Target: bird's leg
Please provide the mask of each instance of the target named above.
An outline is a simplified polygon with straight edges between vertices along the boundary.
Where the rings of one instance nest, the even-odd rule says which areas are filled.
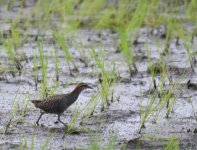
[[[36,125],[39,126],[39,121],[44,113],[45,112],[41,112],[40,116],[39,117],[36,122]]]
[[[64,125],[65,126],[67,126],[67,124],[66,124],[62,121],[60,119],[60,114],[58,114],[58,121]]]

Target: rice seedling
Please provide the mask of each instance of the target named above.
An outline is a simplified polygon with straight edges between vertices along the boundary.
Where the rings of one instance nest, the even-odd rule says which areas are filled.
[[[6,69],[4,65],[0,63],[0,81],[5,79],[6,81]]]
[[[31,143],[28,143],[28,139],[27,135],[21,135],[20,133],[19,141],[20,139],[19,143],[20,142],[19,144],[20,150],[24,150],[28,149],[32,150],[36,149],[35,146],[36,142],[35,144],[35,136],[33,133],[31,136]],[[52,139],[54,137],[54,133],[47,135],[47,137],[46,141],[42,141],[44,142],[40,144],[40,150],[44,150],[49,149],[49,143]]]
[[[20,135],[20,149],[23,150],[28,149],[27,142],[27,141],[26,137],[23,137],[23,139]]]
[[[85,67],[88,67],[88,57],[85,52],[85,48],[84,50],[82,42],[78,43],[76,41],[75,46],[78,51],[80,56],[79,55],[79,59],[83,64],[84,62]]]
[[[108,143],[106,147],[106,150],[111,150],[116,149],[117,145],[117,136],[113,135],[111,135],[111,137],[109,139]]]
[[[37,85],[38,87],[38,63],[37,62],[38,60],[37,55],[35,50],[33,58],[34,66],[33,70],[34,78],[35,85],[35,89],[38,90]]]
[[[70,134],[78,132],[80,132],[80,129],[74,127],[76,123],[76,121],[80,115],[81,111],[80,111],[79,107],[76,109],[75,109],[74,113],[70,121],[69,122],[65,131],[65,133]]]
[[[38,61],[40,61],[41,70],[42,70],[41,87],[42,91],[41,89],[41,97],[47,97],[47,96],[52,94],[54,92],[58,85],[58,83],[56,83],[54,87],[53,85],[51,88],[51,93],[48,93],[48,89],[49,89],[47,82],[48,83],[47,77],[48,61],[48,56],[45,57],[44,55],[43,46],[42,47],[38,41],[39,53],[39,58],[38,58],[36,50],[34,53],[33,60],[34,64],[33,73],[34,75],[35,89],[38,90],[38,80],[39,82],[38,75]],[[55,66],[57,67],[56,65],[58,65],[58,61],[56,57],[56,53],[55,55],[55,63],[56,63]],[[56,74],[56,80],[58,76],[58,75],[59,74]],[[57,73],[58,70],[55,70],[56,72]],[[57,69],[59,68],[54,68]]]
[[[113,99],[113,96],[115,86],[114,85],[115,81],[115,77],[116,69],[114,64],[113,67],[110,71],[111,72],[106,73],[108,72],[105,72],[104,68],[101,69],[103,69],[101,75],[101,80],[102,80],[100,85],[101,89],[102,99],[102,106],[101,110],[103,111],[105,108],[105,103],[106,103],[108,107],[110,105],[109,98],[110,91],[111,90],[111,94]],[[110,89],[109,89],[110,86],[112,88]],[[111,99],[112,102],[114,100],[112,99]]]
[[[176,86],[175,82],[173,83],[169,77],[170,77],[170,74],[169,67],[167,67],[160,59],[158,63],[152,64],[149,50],[147,49],[148,62],[149,66],[149,73],[151,74],[152,80],[150,87],[152,87],[152,83],[154,86],[154,91],[150,90],[148,94],[153,94],[153,99],[149,100],[148,108],[150,105],[150,108],[146,112],[143,120],[152,113],[151,112],[150,110],[152,109],[152,112],[157,114],[161,112],[162,108],[164,108],[164,105],[166,105],[167,113],[166,112],[166,117],[169,118],[169,114],[172,110],[177,98],[177,95],[172,92],[176,87],[175,84]],[[165,88],[165,80],[168,79],[171,84],[170,87],[168,87],[167,91]],[[158,84],[156,85],[155,81],[155,77],[158,73],[160,76],[160,80]],[[155,103],[155,108],[153,105],[159,97],[160,101],[156,104]],[[145,121],[142,121],[142,125],[143,123]]]
[[[41,44],[38,42],[39,54],[40,60],[40,64],[42,72],[41,87],[41,97],[47,97],[48,95],[48,86],[47,82],[48,84],[47,78],[48,62],[48,56],[45,56],[44,53],[43,45],[39,45]]]
[[[101,150],[99,149],[108,150],[112,150],[117,149],[117,136],[114,134],[110,133],[110,136],[106,145],[105,146],[101,146],[101,136],[97,133],[95,134],[94,132],[94,135],[89,136],[91,137],[90,140],[90,144],[87,149],[88,150]]]
[[[55,65],[55,70],[56,80],[58,83],[59,79],[59,75],[60,67],[58,57],[57,52],[54,48],[54,57],[53,57]]]
[[[47,135],[47,137],[46,141],[42,144],[40,146],[40,150],[50,149],[49,148],[49,144],[50,142],[53,138],[55,133],[49,133],[49,135]]]
[[[171,19],[167,26],[166,37],[165,47],[162,53],[162,55],[167,55],[169,53],[170,41],[172,37],[172,33],[174,29],[174,24],[175,20],[173,19]]]
[[[95,110],[95,109],[98,105],[100,101],[101,97],[102,99],[100,92],[97,93],[91,97],[91,98],[87,104],[86,104],[82,110],[81,124],[85,119],[86,119],[90,117],[91,116],[93,116],[93,114]]]
[[[20,100],[22,101],[17,101],[18,97],[18,92],[20,88],[20,85],[17,91],[15,96],[13,106],[12,104],[12,109],[10,111],[9,115],[9,119],[5,129],[5,133],[6,135],[9,131],[8,130],[12,124],[12,123],[16,122],[18,123],[22,123],[24,122],[24,118],[26,114],[27,115],[30,111],[30,108],[28,106],[28,92],[26,95],[23,99]]]
[[[195,111],[195,106],[194,108],[193,102],[191,98],[189,98],[188,101],[189,105],[190,103],[194,114],[195,121],[197,122],[197,115]]]
[[[178,138],[174,135],[169,136],[171,137],[166,137],[161,135],[153,134],[147,134],[143,136],[143,138],[152,139],[154,139],[159,142],[163,142],[167,143],[167,145],[161,146],[154,145],[152,148],[153,149],[160,149],[162,148],[166,150],[172,150],[176,149],[174,150],[179,150],[180,143]],[[140,145],[136,145],[139,147],[140,147]]]
[[[157,68],[153,66],[151,59],[150,53],[148,47],[146,47],[146,51],[148,59],[147,61],[148,61],[149,68],[148,72],[150,73],[152,78],[152,82],[151,82],[152,84],[155,78],[155,74],[158,72],[161,72],[162,69],[161,69],[163,65],[161,67]]]
[[[69,50],[68,45],[67,46],[64,36],[66,35],[59,33],[55,33],[54,31],[54,37],[56,40],[56,41],[62,50],[64,54],[65,58],[69,68],[70,74],[71,75],[73,75],[71,69],[70,64],[71,64],[73,65],[75,70],[78,70],[75,64],[75,61],[72,55]]]
[[[30,112],[30,108],[28,106],[29,102],[28,101],[29,97],[28,99],[29,93],[26,93],[25,96],[26,97],[20,98],[21,100],[14,102],[14,107],[13,105],[14,109],[13,107],[14,111],[14,115],[17,115],[19,117],[20,121],[23,121],[23,117],[24,117]]]
[[[101,111],[105,111],[104,110],[109,103],[109,99],[108,99],[111,92],[113,93],[115,80],[116,74],[116,69],[115,65],[110,66],[109,64],[105,63],[104,58],[104,51],[101,49],[99,52],[98,57],[95,49],[92,49],[91,52],[91,54],[96,64],[96,66],[98,69],[100,77],[100,92],[102,100],[101,109]],[[110,92],[110,87],[112,87],[111,91]]]
[[[13,24],[13,26],[9,32],[8,34],[7,32],[7,37],[4,38],[3,34],[2,37],[2,42],[4,49],[5,49],[8,56],[8,62],[10,66],[11,73],[13,74],[13,77],[15,77],[15,72],[19,72],[19,75],[21,75],[23,67],[21,63],[21,61],[26,60],[24,61],[28,62],[27,57],[22,49],[20,52],[16,53],[18,52],[16,52],[17,48],[21,48],[20,40],[20,36],[19,33],[14,26]],[[17,69],[13,69],[14,66]]]
[[[177,99],[177,95],[176,95],[169,90],[163,92],[161,97],[160,98],[160,109],[165,107],[163,107],[163,104],[166,104],[166,109],[167,113],[166,111],[166,117],[169,118],[169,115],[172,110],[175,103]]]
[[[166,77],[164,72],[164,75],[161,71],[161,79],[160,83],[157,84],[159,85],[156,85],[155,80],[155,73],[159,70],[157,70],[151,66],[150,67],[151,73],[153,82],[150,83],[152,83],[150,86],[151,88],[153,83],[154,86],[154,90],[149,90],[148,95],[148,100],[149,100],[147,105],[146,108],[143,109],[141,105],[140,108],[140,127],[139,134],[141,131],[141,129],[145,127],[145,123],[149,118],[155,114],[155,117],[158,116],[158,115],[164,107],[163,107],[165,103],[166,105],[167,111],[166,116],[168,117],[170,112],[172,109],[173,105],[175,102],[176,98],[169,90],[165,91],[164,85],[165,87],[165,79]],[[140,101],[142,104],[142,98],[141,96]]]
[[[146,108],[143,109],[142,104],[142,96],[140,99],[140,124],[139,133],[141,133],[142,128],[145,128],[145,122],[155,113],[157,109],[159,104],[155,104],[155,102],[159,99],[157,98],[158,96],[158,92],[157,90],[153,93],[152,97],[150,94],[148,97],[149,102],[148,103],[146,107]]]
[[[75,108],[74,113],[66,128],[65,133],[69,134],[78,133],[84,132],[88,132],[91,130],[87,128],[76,127],[78,128],[75,127],[77,122],[77,119],[80,119],[80,114],[81,116],[82,111],[79,107],[78,102]]]
[[[38,81],[38,62],[37,64],[38,58],[36,57],[38,57],[35,51],[34,53],[33,60],[34,64],[33,71],[34,76],[35,88],[37,91]]]
[[[94,0],[92,1],[88,0],[86,1],[85,1],[81,4],[79,12],[81,14],[84,16],[91,16],[89,17],[96,15],[101,8],[103,8],[104,4],[105,4],[105,0],[98,1]],[[89,6],[91,2],[91,7],[89,7]]]
[[[25,8],[26,5],[25,0],[21,0],[20,5],[21,8]]]
[[[130,80],[134,72],[137,71],[137,68],[134,62],[134,56],[132,51],[131,50],[131,49],[128,44],[127,39],[126,31],[125,31],[121,29],[119,29],[118,34],[119,32],[120,42],[120,46],[119,46],[122,52],[125,57],[125,61],[126,60],[130,75]],[[135,70],[133,73],[131,66],[132,64]]]
[[[139,22],[144,21],[142,16],[143,14],[144,13],[139,12],[139,8],[145,8],[144,11],[148,10],[152,11],[154,7],[156,9],[158,1],[153,0],[149,5],[145,5],[149,8],[147,9],[146,9],[143,4],[147,3],[145,2],[147,1],[132,1],[126,0],[124,1],[117,1],[114,5],[113,7],[106,7],[98,17],[97,21],[95,21],[96,23],[95,27],[98,28],[109,28],[118,32],[119,33],[118,31],[125,30],[130,31],[134,29],[135,30],[133,27],[135,26],[137,31],[138,26],[137,28],[138,24],[140,26],[141,23]],[[136,37],[132,38],[132,36],[126,38],[131,39],[130,43],[131,42],[132,43],[132,39],[136,39],[134,38]],[[134,25],[131,25],[131,22],[136,22],[132,24]],[[139,15],[142,14],[141,16]],[[127,35],[129,34],[128,32]]]
[[[197,2],[194,0],[189,1],[191,2],[186,1],[184,2],[185,6],[185,12],[188,17],[189,17],[190,21],[195,22],[196,22],[196,15],[195,15],[197,11]]]
[[[196,57],[192,57],[194,56],[194,52],[193,52],[189,49],[192,49],[192,45],[191,44],[193,43],[190,42],[192,37],[192,35],[186,35],[188,36],[183,36],[184,40],[183,38],[184,42],[184,46],[186,50],[188,59],[188,61],[190,64],[192,71],[195,72],[194,68],[194,64],[195,60],[192,59]]]
[[[180,149],[179,145],[180,143],[178,139],[174,136],[172,136],[169,140],[167,145],[165,149],[166,150],[179,150]]]
[[[165,82],[167,78],[171,84],[172,81],[170,77],[171,77],[170,67],[163,61],[161,55],[160,58],[156,61],[158,62],[152,63],[152,62],[149,49],[147,45],[146,47],[146,49],[147,59],[148,57],[147,62],[149,66],[148,71],[149,74],[151,74],[152,80],[151,84],[153,84],[155,89],[155,91],[157,87],[155,81],[156,76],[159,76],[160,78],[161,85],[159,86],[163,86],[161,88],[162,90],[165,85]],[[161,89],[160,92],[161,93],[162,93]]]
[[[125,58],[130,74],[130,79],[133,74],[134,73],[138,71],[134,61],[134,53],[133,48],[131,44],[129,46],[129,43],[134,43],[135,39],[137,36],[140,28],[143,23],[146,16],[145,14],[147,13],[148,14],[155,10],[157,8],[153,7],[156,3],[157,4],[154,0],[148,5],[147,6],[147,1],[142,0],[137,2],[136,10],[133,13],[132,19],[127,24],[114,29],[118,32],[118,34],[120,39],[120,43],[119,47]],[[143,9],[145,13],[141,13],[141,10]],[[133,72],[131,66],[133,66],[134,70]],[[128,43],[128,38],[129,40],[129,41]]]
[[[43,1],[38,1],[32,11],[32,15],[34,18],[39,16],[39,19],[37,23],[35,23],[36,27],[37,25],[39,29],[50,27],[49,26],[51,20],[50,16],[51,18],[51,16],[50,12],[54,12],[51,10],[53,5],[54,5],[54,2],[50,2],[45,0]],[[43,13],[40,13],[41,11]],[[38,11],[39,13],[37,13]],[[46,5],[43,5],[44,4]]]
[[[159,102],[157,102],[157,107],[155,111],[155,120],[156,122],[156,117],[160,116],[159,115],[166,106],[166,118],[169,118],[170,113],[173,112],[173,109],[178,97],[180,92],[178,92],[178,84],[175,82],[171,82],[167,87],[165,84],[165,79],[160,79],[160,81],[157,85],[154,92],[152,93],[158,92],[158,96]],[[165,76],[164,78],[166,78]]]
[[[18,95],[19,89],[20,91],[20,85],[16,91],[15,97],[13,99],[13,104],[11,109],[9,113],[9,120],[7,124],[6,125],[5,130],[5,134],[8,134],[9,131],[8,131],[10,127],[13,122],[14,117],[16,116],[17,110],[16,100]]]
[[[34,24],[40,28],[40,29],[45,28],[49,28],[61,30],[61,23],[62,24],[65,23],[70,16],[71,15],[74,13],[74,8],[76,4],[77,6],[78,0],[72,0],[74,1],[68,0],[64,1],[60,0],[53,0],[49,1],[43,0],[45,1],[38,1],[32,11],[32,17],[36,18],[40,18],[36,24]],[[74,27],[75,29],[75,25],[73,23],[71,26],[68,24],[69,27],[73,28]],[[60,25],[56,24],[56,22],[57,20],[60,24]],[[40,13],[41,12],[43,13]]]
[[[13,5],[14,1],[12,0],[10,0],[8,4],[7,5],[7,10],[11,10],[14,4]]]
[[[11,38],[9,36],[9,34],[7,40],[4,39],[2,35],[2,40],[3,46],[5,49],[9,59],[9,65],[12,66],[14,65],[15,66],[17,70],[14,70],[18,72],[19,72],[19,76],[21,74],[22,66],[20,62],[20,60],[19,60],[15,57],[16,55],[15,53],[13,44]],[[13,69],[12,72],[13,76],[15,76],[15,73]]]
[[[186,38],[187,40],[188,33],[181,23],[181,21],[176,19],[177,18],[172,18],[174,17],[168,19],[168,21],[166,34],[166,38],[165,47],[162,53],[162,55],[167,55],[169,53],[170,43],[173,37],[177,38],[176,39],[176,46],[180,45],[179,43],[179,39],[185,40],[184,39]]]
[[[33,133],[31,136],[31,141],[30,145],[27,141],[27,136],[25,135],[21,135],[20,133],[20,139],[19,137],[20,141],[20,145],[18,146],[20,146],[20,150],[26,150],[27,149],[34,150],[35,140],[35,136]]]
[[[11,27],[11,31],[10,29],[11,34],[12,35],[10,35],[12,39],[11,40],[13,45],[15,49],[19,47],[21,47],[20,38],[19,30],[18,32],[15,26],[15,23],[13,23]]]

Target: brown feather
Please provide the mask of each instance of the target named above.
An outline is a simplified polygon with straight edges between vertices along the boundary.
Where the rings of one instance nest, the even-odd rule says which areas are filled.
[[[45,112],[50,113],[56,113],[60,114],[64,112],[69,106],[77,100],[78,96],[82,90],[88,88],[92,88],[85,83],[81,83],[77,85],[73,91],[67,94],[55,95],[54,95],[42,100],[32,100],[31,102],[34,104],[36,108],[40,108],[41,109]]]

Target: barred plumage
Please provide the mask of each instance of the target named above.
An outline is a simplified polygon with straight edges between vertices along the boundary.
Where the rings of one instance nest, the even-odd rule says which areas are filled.
[[[43,114],[46,113],[51,113],[58,114],[58,121],[65,125],[65,126],[67,125],[60,120],[60,115],[71,105],[76,101],[81,91],[87,88],[91,88],[91,89],[93,88],[89,86],[85,83],[81,83],[76,86],[76,87],[73,91],[67,94],[55,95],[54,95],[42,100],[31,100],[31,101],[35,106],[35,107],[40,109],[43,110],[40,115],[37,121],[36,122],[37,125],[39,125],[39,121]]]

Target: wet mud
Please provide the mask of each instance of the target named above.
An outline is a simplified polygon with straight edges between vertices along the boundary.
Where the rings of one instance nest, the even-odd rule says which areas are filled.
[[[35,84],[33,72],[34,66],[33,56],[35,51],[39,52],[37,46],[35,38],[40,32],[35,28],[31,27],[27,28],[29,34],[27,40],[20,49],[16,49],[17,56],[19,57],[22,70],[21,74],[17,73],[13,76],[12,72],[8,71],[0,71],[0,147],[4,149],[19,149],[21,143],[27,142],[27,147],[31,147],[32,139],[34,139],[34,148],[38,149],[48,142],[49,149],[86,149],[91,143],[91,139],[99,137],[102,145],[106,145],[112,133],[116,134],[118,149],[125,147],[128,149],[164,149],[171,137],[176,136],[180,143],[180,149],[197,149],[196,119],[195,115],[197,103],[197,64],[194,62],[192,68],[188,59],[186,50],[181,39],[178,46],[175,39],[170,40],[169,54],[160,58],[162,50],[165,49],[165,40],[162,36],[164,31],[163,25],[154,30],[153,34],[150,33],[151,28],[147,27],[142,27],[135,44],[133,52],[138,72],[135,72],[131,77],[124,57],[122,53],[118,51],[118,47],[119,39],[118,34],[110,30],[104,30],[82,29],[76,31],[74,35],[67,37],[70,42],[69,49],[74,58],[77,71],[71,63],[71,75],[62,50],[58,47],[54,47],[51,31],[42,31],[44,41],[44,55],[48,57],[48,69],[47,77],[49,87],[53,85],[56,79],[55,72],[55,67],[53,53],[55,48],[60,65],[59,78],[59,85],[55,92],[57,94],[66,93],[72,90],[78,82],[89,82],[95,89],[85,91],[80,95],[77,102],[64,112],[61,118],[64,122],[68,123],[74,114],[76,107],[83,108],[94,94],[99,90],[98,86],[100,81],[99,75],[95,68],[96,66],[90,55],[89,51],[93,46],[98,53],[102,47],[105,52],[104,60],[110,64],[114,63],[117,67],[117,80],[115,84],[114,99],[110,104],[105,111],[101,112],[99,104],[95,109],[93,116],[82,121],[78,119],[74,127],[76,132],[71,134],[65,133],[65,128],[59,123],[55,123],[57,119],[57,115],[48,114],[44,115],[40,121],[41,126],[36,126],[35,123],[40,113],[29,100],[39,99],[41,86],[38,82],[38,90],[35,89]],[[140,105],[144,108],[147,106],[149,101],[148,92],[154,88],[152,84],[152,78],[149,69],[148,59],[146,50],[148,46],[152,62],[156,67],[159,60],[163,61],[170,75],[171,80],[166,79],[165,86],[167,90],[171,89],[172,83],[177,82],[176,86],[173,88],[172,93],[178,96],[172,111],[166,119],[166,108],[160,111],[157,117],[151,116],[145,124],[145,128],[139,134],[140,122]],[[9,12],[6,17],[3,15],[4,8],[0,9],[1,14],[0,18],[1,28],[5,36],[9,33],[10,23],[7,19],[11,20],[16,17],[15,10],[17,7]],[[5,70],[9,70],[8,56],[4,48],[0,46],[0,66]],[[24,18],[28,16],[29,9],[34,5],[34,1],[29,1],[28,6],[23,12]],[[197,37],[195,37],[190,51],[196,54],[197,44]],[[89,63],[85,64],[79,50],[77,43],[84,43],[80,49]],[[157,74],[155,78],[155,83],[158,84],[161,78],[160,73],[161,70],[157,69]],[[186,24],[185,26],[189,33],[193,28],[193,24]],[[38,66],[38,80],[41,80],[41,66]],[[25,53],[25,59],[22,59],[21,52]],[[23,37],[23,31],[22,27],[20,33]],[[151,139],[149,135],[155,135]]]

